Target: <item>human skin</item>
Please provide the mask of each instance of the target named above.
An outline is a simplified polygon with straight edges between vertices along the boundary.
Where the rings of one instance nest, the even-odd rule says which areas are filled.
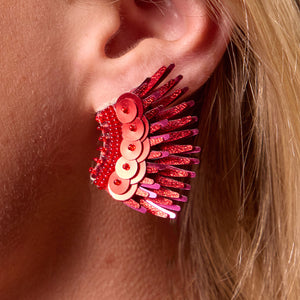
[[[49,274],[50,266],[55,269],[53,261],[57,251],[62,255],[67,255],[61,240],[67,237],[71,242],[84,218],[78,214],[78,209],[88,205],[87,198],[89,194],[86,182],[86,169],[91,152],[94,133],[91,129],[93,125],[88,112],[82,108],[79,96],[71,91],[69,76],[70,72],[64,48],[64,12],[68,5],[62,1],[0,1],[0,66],[1,131],[0,136],[1,157],[0,192],[0,299],[19,297],[24,297],[25,291],[29,293],[32,285],[39,286],[43,278],[41,271]]]
[[[133,230],[136,220],[140,218],[133,212],[125,219],[119,216],[116,224],[110,209],[119,214],[119,204],[106,199],[107,205],[100,204],[99,200],[104,201],[105,193],[99,194],[94,202],[91,197],[88,170],[95,152],[96,131],[92,108],[82,98],[83,90],[78,87],[85,81],[79,75],[85,76],[82,57],[77,61],[72,49],[74,24],[80,24],[81,28],[88,25],[83,19],[86,15],[77,13],[81,8],[79,4],[73,8],[65,1],[26,0],[28,1],[0,1],[0,77],[1,121],[0,145],[1,149],[0,170],[0,299],[70,299],[70,294],[75,299],[94,299],[101,293],[101,299],[111,299],[118,298],[119,293],[126,293],[126,297],[134,299],[135,288],[130,289],[130,285],[138,285],[141,294],[155,296],[162,287],[164,279],[150,281],[156,288],[149,288],[149,284],[142,284],[142,279],[132,276],[141,270],[136,267],[137,259],[142,261],[154,251],[163,258],[154,263],[151,257],[146,265],[152,278],[158,278],[155,269],[162,270],[168,258],[164,253],[159,237],[153,237],[159,242],[151,250],[154,230],[159,221],[143,222],[143,227]],[[91,23],[91,16],[102,16],[102,28],[111,24],[107,19],[112,17],[114,7],[101,2],[92,2],[86,8]],[[140,253],[136,259],[132,253],[132,247],[140,248]],[[98,41],[100,47],[105,44],[107,37],[100,37]],[[131,270],[122,266],[129,262]],[[70,23],[70,17],[76,18]]]
[[[0,146],[1,150],[0,169],[0,299],[100,299],[138,299],[168,298],[172,292],[171,280],[177,280],[175,261],[177,238],[177,227],[149,216],[142,216],[111,200],[105,192],[90,192],[88,168],[95,153],[97,136],[94,112],[119,95],[120,91],[130,90],[153,72],[156,68],[174,61],[169,48],[154,64],[154,68],[149,64],[149,72],[145,72],[145,66],[141,62],[147,59],[148,53],[141,51],[128,56],[126,60],[108,58],[105,52],[105,45],[120,26],[118,3],[104,0],[96,1],[30,0],[22,1],[0,0],[0,111],[1,117]],[[205,52],[207,68],[203,64],[201,75],[195,73],[197,68],[192,63],[192,49],[183,50],[189,53],[187,61],[191,61],[191,68],[186,64],[186,78],[190,80],[191,92],[204,82],[224,52],[225,44],[223,40],[224,46],[210,57]],[[171,36],[175,41],[182,34],[181,30],[173,30]],[[207,24],[205,25],[199,32],[208,32]],[[134,63],[138,66],[132,70],[127,68]],[[195,49],[202,49],[195,41]],[[163,48],[157,44],[156,49]]]

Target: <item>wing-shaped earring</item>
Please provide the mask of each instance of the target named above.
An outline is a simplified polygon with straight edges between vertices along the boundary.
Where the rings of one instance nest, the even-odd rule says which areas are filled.
[[[190,127],[198,121],[196,116],[187,115],[188,110],[194,105],[194,101],[183,102],[173,105],[189,88],[179,88],[171,92],[181,79],[181,75],[160,86],[162,82],[174,68],[174,63],[168,67],[163,66],[151,77],[147,78],[140,86],[127,93],[121,95],[114,105],[96,113],[96,120],[99,124],[98,128],[101,133],[99,139],[101,144],[99,157],[95,158],[96,165],[90,169],[91,179],[99,189],[108,191],[113,198],[142,213],[149,212],[154,215],[165,218],[176,219],[176,212],[180,211],[180,206],[175,202],[187,202],[187,197],[181,194],[192,187],[186,182],[188,178],[192,178],[196,176],[195,172],[191,171],[190,165],[199,164],[199,160],[190,155],[200,152],[200,147],[189,144],[184,144],[184,140],[198,134],[198,130]]]

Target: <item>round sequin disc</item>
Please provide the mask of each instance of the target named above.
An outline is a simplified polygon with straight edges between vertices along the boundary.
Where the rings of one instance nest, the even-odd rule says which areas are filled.
[[[147,159],[148,156],[150,152],[150,143],[149,138],[146,138],[143,142],[142,144],[143,148],[142,154],[141,154],[139,158],[138,156],[137,162],[139,163]]]
[[[135,103],[137,107],[138,113],[137,111],[137,116],[141,118],[143,114],[144,109],[143,108],[142,100],[136,95],[131,93],[125,93],[119,97],[118,101],[120,101],[124,99],[129,99],[135,102]]]
[[[122,132],[123,138],[128,140],[131,141],[135,141],[141,139],[144,134],[145,130],[145,126],[143,121],[140,118],[136,118],[133,122],[125,124],[122,125]]]
[[[137,107],[134,101],[130,99],[125,98],[125,99],[119,101],[119,99],[117,102],[115,106],[117,116],[120,122],[125,123],[129,123],[133,121],[136,118],[137,114]]]
[[[130,181],[127,179],[123,179],[118,176],[116,172],[113,172],[110,176],[108,183],[108,185],[110,188],[110,190],[116,194],[121,195],[127,192],[129,188],[130,184]]]
[[[141,141],[144,141],[148,136],[150,128],[149,123],[146,117],[144,116],[143,115],[142,120],[144,124],[144,127],[145,129],[143,137],[142,136]]]
[[[125,201],[131,199],[134,194],[136,193],[138,186],[136,183],[135,185],[131,185],[130,188],[125,194],[119,195],[111,191],[110,186],[108,186],[108,190],[111,196],[116,200],[121,201]]]
[[[134,160],[138,158],[141,155],[142,151],[142,144],[140,140],[134,141],[130,141],[123,139],[123,141],[121,143],[120,149],[121,155],[125,158],[129,160]]]
[[[129,179],[133,178],[136,174],[138,170],[138,165],[136,161],[134,160],[128,160],[123,157],[120,157],[117,162],[115,168],[117,175],[123,179]]]
[[[140,182],[141,181],[142,181],[146,174],[146,162],[144,161],[139,164],[139,170],[135,177],[131,179],[130,184],[135,184]]]

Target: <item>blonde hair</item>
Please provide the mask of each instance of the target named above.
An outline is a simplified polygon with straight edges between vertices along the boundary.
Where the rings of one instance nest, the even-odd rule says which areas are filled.
[[[300,82],[299,63],[300,43],[299,28],[300,24],[299,9],[296,2],[291,0],[251,0],[227,1],[209,0],[208,6],[213,17],[217,20],[220,13],[226,13],[233,23],[233,36],[222,61],[213,75],[207,83],[198,93],[202,105],[200,113],[200,132],[199,143],[203,148],[198,174],[199,182],[194,182],[194,188],[190,203],[181,219],[180,260],[185,282],[185,298],[193,299],[300,299],[299,264],[300,239],[299,230],[300,180],[299,176],[300,146]]]

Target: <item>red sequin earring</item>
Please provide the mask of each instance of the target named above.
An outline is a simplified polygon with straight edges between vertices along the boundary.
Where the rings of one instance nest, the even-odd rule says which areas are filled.
[[[99,148],[100,156],[95,159],[96,165],[90,169],[91,179],[99,189],[108,191],[113,198],[142,213],[149,212],[154,215],[165,218],[176,219],[176,212],[180,211],[180,206],[175,202],[187,202],[187,197],[181,192],[190,189],[190,185],[185,183],[186,179],[195,177],[195,172],[181,167],[200,163],[198,159],[191,157],[191,154],[200,152],[200,148],[189,144],[182,144],[184,139],[192,137],[198,134],[198,129],[190,129],[191,125],[197,122],[197,116],[184,115],[186,111],[194,105],[194,101],[182,102],[176,105],[171,105],[176,101],[186,92],[188,88],[180,88],[170,92],[182,78],[181,74],[163,85],[159,86],[174,68],[174,63],[168,67],[163,66],[150,78],[146,79],[141,85],[130,92],[120,96],[115,104],[110,106],[103,110],[96,113],[96,120],[99,124],[98,128],[101,132],[99,140],[103,145]]]

